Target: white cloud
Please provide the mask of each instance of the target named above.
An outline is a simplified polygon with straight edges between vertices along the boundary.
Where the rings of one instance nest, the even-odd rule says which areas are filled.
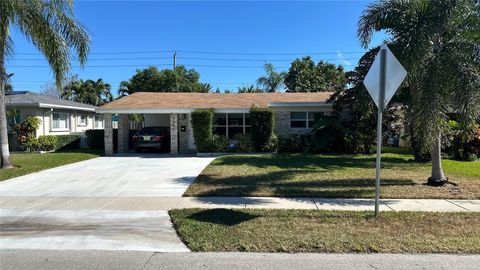
[[[340,63],[348,67],[353,65],[352,64],[350,61],[344,59],[343,54],[339,51],[337,49],[337,58]]]

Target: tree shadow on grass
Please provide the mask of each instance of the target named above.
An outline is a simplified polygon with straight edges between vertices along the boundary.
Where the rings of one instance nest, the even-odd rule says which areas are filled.
[[[355,198],[371,198],[374,194],[375,180],[362,178],[326,179],[317,179],[301,180],[295,181],[293,175],[308,172],[300,170],[284,170],[260,174],[224,177],[213,175],[202,175],[196,179],[194,183],[191,187],[193,192],[189,193],[190,196],[266,196],[297,197]],[[381,186],[412,186],[419,185],[413,179],[381,179]],[[198,187],[198,191],[194,190]]]
[[[375,168],[375,156],[334,155],[296,154],[282,154],[274,155],[264,154],[266,155],[246,156],[228,156],[222,157],[214,161],[214,165],[224,165],[228,166],[245,165],[259,168],[276,167],[284,169],[294,168],[314,170],[336,170],[348,168]],[[396,157],[382,157],[382,167],[393,167],[418,166],[418,163],[412,162],[404,158]]]
[[[193,214],[187,217],[190,219],[197,221],[228,226],[233,226],[253,219],[257,217],[257,216],[247,213],[230,209],[207,209],[209,210],[204,210]]]

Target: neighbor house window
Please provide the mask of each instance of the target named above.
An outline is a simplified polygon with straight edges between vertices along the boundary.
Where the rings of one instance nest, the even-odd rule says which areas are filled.
[[[248,134],[250,131],[250,113],[217,113],[214,115],[213,128],[213,133],[218,135],[222,135],[226,136],[231,139],[234,139],[235,135],[240,134]]]
[[[87,115],[81,114],[83,115],[79,115],[78,118],[78,126],[87,126]]]
[[[95,115],[94,124],[95,129],[102,129],[104,127],[103,124],[103,116],[101,115]]]
[[[53,113],[52,114],[52,130],[55,131],[64,131],[69,130],[70,124],[69,122],[70,118],[68,113],[59,113],[55,112]]]
[[[317,114],[322,114],[323,116],[323,112],[291,112],[290,118],[291,120],[291,125],[290,123],[291,128],[312,128],[314,124],[315,116]]]

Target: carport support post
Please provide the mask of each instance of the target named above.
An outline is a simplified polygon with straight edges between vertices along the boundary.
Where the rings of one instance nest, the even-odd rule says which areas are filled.
[[[113,137],[112,118],[112,114],[104,114],[104,123],[105,121],[104,130],[104,136],[105,152],[105,156],[109,156],[113,155]]]
[[[119,114],[118,117],[118,152],[120,153],[124,153],[128,152],[129,148],[129,143],[128,138],[129,140],[128,131],[129,133],[128,119],[128,115],[126,114]]]
[[[174,113],[171,113],[170,116],[170,152],[174,154],[177,154],[178,152],[178,114]]]

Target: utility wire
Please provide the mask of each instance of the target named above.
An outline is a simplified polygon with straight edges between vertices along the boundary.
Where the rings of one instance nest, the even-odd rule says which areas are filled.
[[[228,61],[251,62],[290,62],[296,59],[250,59],[228,58],[214,58],[192,57],[177,57],[177,59],[194,60],[220,61]],[[172,59],[172,57],[135,57],[133,58],[98,58],[88,59],[88,61],[98,61],[135,60],[153,60]],[[7,60],[20,61],[46,61],[45,59],[39,58],[22,58],[14,59],[16,58],[11,58]],[[340,58],[318,59],[319,60],[327,61],[348,60],[357,60],[360,58],[344,58],[338,59]],[[78,59],[73,59],[74,61],[78,61]]]

